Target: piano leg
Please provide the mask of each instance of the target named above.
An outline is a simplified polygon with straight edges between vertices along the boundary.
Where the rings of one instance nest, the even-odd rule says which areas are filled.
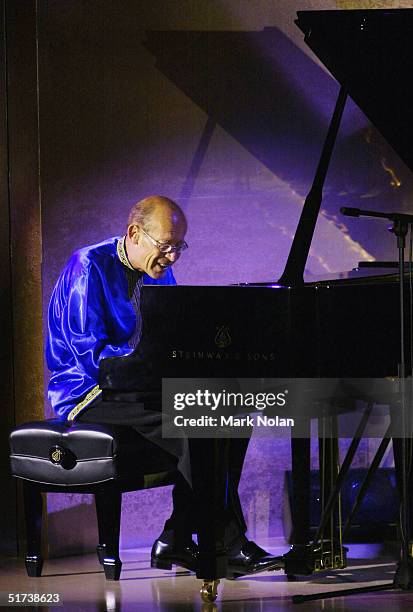
[[[309,543],[310,519],[310,487],[311,483],[310,464],[310,420],[295,420],[294,434],[302,437],[291,438],[292,468],[292,519],[293,529],[291,550],[283,556],[285,567],[285,573],[289,580],[295,580],[295,574],[307,575],[312,573],[312,569],[307,562],[307,551]]]
[[[218,579],[225,577],[227,570],[227,558],[225,544],[225,527],[227,523],[229,486],[228,469],[228,458],[231,439],[189,439],[189,444],[191,460],[192,484],[197,512],[197,529],[199,553],[199,562],[196,577],[204,580],[204,584],[201,590],[201,596],[204,601],[209,602],[216,600]]]
[[[310,515],[309,513],[310,507],[310,420],[304,421],[296,421],[295,430],[301,437],[291,439],[292,465],[292,499],[293,497],[292,512],[293,531],[292,542],[293,545],[306,545],[309,541]]]

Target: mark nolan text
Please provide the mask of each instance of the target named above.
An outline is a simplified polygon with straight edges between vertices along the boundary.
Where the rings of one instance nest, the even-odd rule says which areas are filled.
[[[240,417],[222,415],[218,418],[204,415],[196,418],[183,417],[183,415],[179,415],[174,418],[174,425],[180,427],[215,427],[219,426],[224,427],[251,427],[255,426],[260,427],[294,427],[294,419],[290,418],[281,418],[277,415],[273,417],[268,417],[264,415],[251,415]]]
[[[240,427],[246,426],[279,427],[294,427],[294,419],[290,418],[281,418],[277,415],[273,417],[268,417],[264,415],[260,415],[241,417],[228,416],[228,417],[221,415],[221,426]]]

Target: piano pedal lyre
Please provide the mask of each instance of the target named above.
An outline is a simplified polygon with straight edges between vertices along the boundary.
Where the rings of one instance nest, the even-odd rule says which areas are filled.
[[[200,590],[201,598],[203,602],[207,603],[211,603],[215,601],[217,597],[218,591],[218,585],[220,582],[219,578],[215,580],[204,580],[203,584]]]

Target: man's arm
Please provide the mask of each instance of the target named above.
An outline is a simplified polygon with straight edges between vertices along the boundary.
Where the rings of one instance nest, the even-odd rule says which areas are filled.
[[[48,366],[52,373],[49,388],[49,398],[59,414],[65,414],[65,406],[84,396],[97,385],[100,360],[105,357],[122,356],[132,351],[127,341],[136,322],[136,316],[129,304],[125,303],[121,313],[122,319],[121,325],[112,319],[118,315],[119,305],[124,303],[119,297],[119,303],[111,302],[110,288],[104,285],[105,279],[101,272],[91,261],[83,261],[75,255],[57,283],[50,302],[48,320],[49,330],[46,354]]]

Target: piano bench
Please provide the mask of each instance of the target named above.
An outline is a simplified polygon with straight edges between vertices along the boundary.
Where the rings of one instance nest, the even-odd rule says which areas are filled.
[[[10,434],[11,462],[11,472],[13,476],[23,481],[25,518],[27,541],[26,568],[28,576],[37,577],[41,575],[43,562],[41,552],[42,492],[83,493],[95,494],[99,539],[97,550],[99,561],[103,566],[106,580],[119,580],[122,565],[119,555],[119,542],[122,492],[144,489],[173,484],[177,479],[176,458],[138,434],[132,427],[106,424],[69,423],[56,418],[43,421],[26,423],[15,428]]]

